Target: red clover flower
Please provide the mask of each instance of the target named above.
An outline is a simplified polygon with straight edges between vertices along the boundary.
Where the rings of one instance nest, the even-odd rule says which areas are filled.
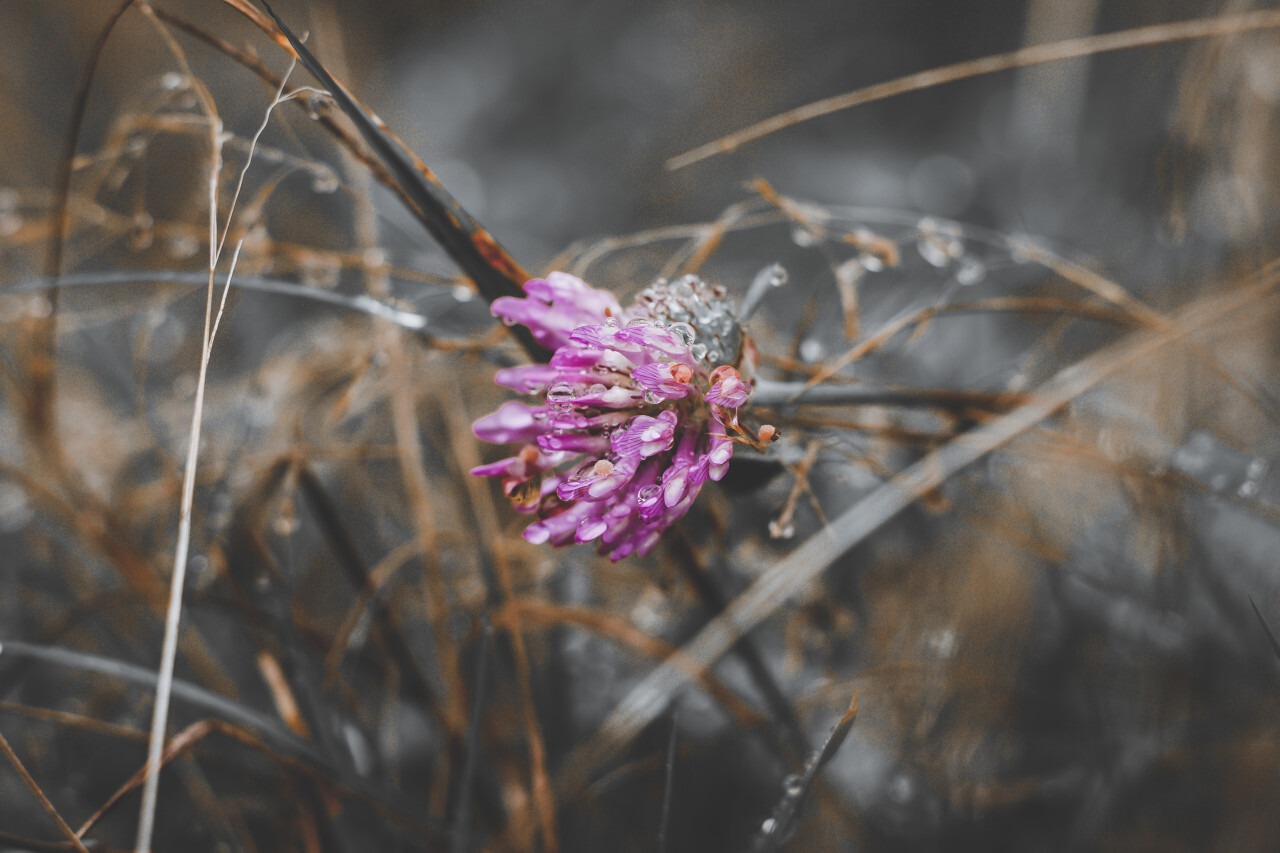
[[[594,288],[572,275],[558,272],[525,283],[526,298],[503,297],[494,301],[492,311],[509,325],[522,324],[553,354],[549,362],[498,370],[496,383],[545,400],[539,406],[510,401],[472,425],[476,436],[488,442],[520,444],[515,456],[475,468],[471,474],[501,477],[503,489],[518,510],[537,515],[523,533],[528,542],[556,545],[593,542],[614,561],[653,550],[663,532],[688,511],[705,481],[724,477],[737,440],[757,447],[777,437],[777,430],[766,425],[758,435],[739,422],[738,411],[750,398],[753,347],[742,331],[722,286],[712,287],[693,275],[647,287],[625,311],[611,293]]]

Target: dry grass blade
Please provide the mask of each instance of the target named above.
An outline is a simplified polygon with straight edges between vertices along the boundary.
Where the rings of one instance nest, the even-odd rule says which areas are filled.
[[[163,750],[159,764],[153,770],[150,760],[108,798],[98,810],[85,821],[76,833],[77,837],[81,837],[96,825],[126,795],[137,788],[158,771],[159,767],[166,765],[195,745],[199,741],[214,731],[219,730],[216,721],[204,720],[192,724],[173,736]]]
[[[664,783],[658,835],[658,853],[666,853],[668,846],[668,837],[674,790],[677,747],[679,728],[679,705],[675,704],[672,709],[665,764]]]
[[[530,776],[530,804],[536,816],[544,851],[552,853],[560,848],[553,788],[547,766],[547,749],[534,699],[532,665],[517,614],[506,626],[519,690],[519,709],[529,752]],[[471,433],[463,406],[444,406],[446,425],[464,471],[479,465],[475,444],[460,438]],[[516,597],[516,588],[505,552],[500,546],[491,550],[488,555],[492,562],[495,587],[489,592],[492,602],[512,602]],[[488,497],[476,479],[470,477],[466,483],[482,529],[496,529]],[[462,387],[451,382],[454,399],[465,400]]]
[[[2,830],[0,830],[0,842],[17,851],[30,851],[30,853],[62,853],[68,851],[81,849],[70,841],[55,842],[29,838]],[[91,851],[103,851],[108,849],[91,840],[79,842],[84,847]]]
[[[814,102],[777,115],[672,158],[666,164],[668,169],[677,170],[713,156],[732,151],[744,144],[796,124],[874,101],[961,80],[1001,71],[1115,51],[1280,27],[1280,11],[1260,11],[1247,14],[1156,25],[1034,46],[919,72]]]
[[[1270,645],[1277,658],[1280,659],[1280,643],[1251,596],[1249,598],[1251,606],[1259,623],[1266,635]]]
[[[803,383],[772,380],[757,380],[752,395],[753,404],[760,407],[777,407],[795,403],[810,405],[877,405],[909,407],[1002,410],[1018,402],[1023,395],[1010,392],[953,391],[948,389],[888,387],[872,382],[836,385],[813,384],[816,380]]]
[[[309,745],[293,736],[274,718],[194,684],[175,679],[172,686],[173,697],[225,719],[259,732],[275,748],[294,755],[320,760],[318,755],[313,754]],[[158,678],[154,671],[119,660],[63,648],[42,646],[18,641],[4,641],[0,653],[7,657],[33,660],[42,664],[82,671],[94,672],[154,690]]]
[[[632,626],[627,620],[607,613],[586,608],[552,604],[524,599],[514,599],[495,612],[492,617],[494,625],[506,628],[517,624],[526,629],[542,626],[574,626],[597,634],[649,658],[660,661],[678,659],[679,649]],[[752,728],[765,722],[763,716],[712,674],[707,672],[695,672],[691,667],[690,672],[698,685],[744,728]]]
[[[320,81],[414,202],[414,213],[441,246],[475,284],[480,293],[490,302],[503,296],[524,297],[522,284],[531,278],[478,222],[465,211],[426,166],[392,135],[383,123],[354,99],[350,94],[326,69],[266,2],[264,7],[291,44],[294,52],[312,74]],[[532,333],[521,325],[509,328],[532,359],[546,361],[551,354],[533,339]]]
[[[471,826],[473,807],[472,788],[478,765],[481,747],[483,714],[492,641],[492,628],[487,623],[482,631],[473,691],[471,714],[468,723],[465,752],[458,788],[458,797],[451,829],[451,848],[454,853],[464,853],[471,848]]]
[[[1192,305],[1166,327],[1136,334],[1060,371],[1021,406],[957,438],[918,461],[893,480],[880,485],[781,562],[768,569],[719,616],[682,649],[681,663],[668,662],[652,672],[622,700],[592,740],[577,749],[566,764],[560,786],[570,795],[586,785],[597,767],[634,738],[661,713],[673,692],[690,679],[689,665],[700,671],[712,665],[744,635],[786,603],[790,597],[821,575],[832,563],[926,493],[938,487],[957,472],[1054,414],[1062,407],[1121,370],[1254,304],[1277,288],[1277,269],[1272,265],[1257,276],[1254,283],[1227,296]]]
[[[260,275],[239,275],[234,278],[222,273],[214,275],[214,286],[308,299],[375,317],[412,331],[422,332],[427,328],[428,317],[387,303],[366,294],[347,294]],[[111,271],[67,274],[57,278],[38,278],[17,283],[5,289],[5,293],[28,293],[55,288],[116,287],[144,284],[174,284],[204,288],[208,283],[208,273],[175,271],[117,270]]]
[[[56,279],[61,273],[68,225],[72,174],[76,148],[82,132],[89,94],[99,61],[115,26],[132,4],[134,0],[123,0],[97,35],[75,97],[64,150],[59,160],[54,192],[55,208],[45,267],[46,276]],[[53,393],[53,355],[58,309],[58,292],[56,288],[50,292],[50,310],[47,317],[38,321],[32,335],[29,370],[31,385],[29,392],[29,415],[40,447],[54,448],[58,446],[52,433],[54,426],[50,410]]]
[[[811,756],[802,776],[793,776],[784,781],[784,792],[771,817],[763,826],[759,849],[760,853],[780,849],[794,834],[804,802],[818,775],[840,749],[852,728],[858,714],[858,694],[856,688],[845,712],[829,734],[822,747]]]
[[[143,791],[135,849],[140,853],[149,851],[154,823],[163,745],[172,686],[190,541],[196,470],[198,461],[208,371],[214,340],[223,315],[241,244],[236,245],[216,315],[213,304],[216,271],[235,208],[234,198],[228,210],[226,224],[220,238],[218,224],[218,197],[224,145],[223,125],[211,95],[204,85],[196,81],[181,49],[162,23],[152,17],[169,48],[190,79],[208,124],[210,151],[208,179],[209,230],[206,298],[198,374],[189,432],[179,509],[179,520],[170,591],[148,750],[147,771]],[[240,183],[252,162],[252,153],[276,106],[280,104],[285,84],[283,80],[250,145],[250,154],[241,170]]]
[[[73,848],[83,853],[89,852],[78,836],[65,821],[27,770],[2,734],[0,734],[0,749],[17,772],[28,789],[37,799],[43,808],[66,838]]]

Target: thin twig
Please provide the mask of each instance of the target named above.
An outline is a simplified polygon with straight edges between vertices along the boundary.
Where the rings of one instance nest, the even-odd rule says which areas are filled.
[[[54,193],[55,208],[44,273],[55,281],[62,271],[69,220],[70,191],[76,150],[83,127],[91,85],[106,44],[118,22],[135,0],[123,0],[97,35],[73,102],[71,121],[58,164]],[[33,336],[30,370],[29,411],[38,446],[48,449],[58,448],[54,433],[56,425],[49,411],[52,402],[54,375],[54,355],[58,310],[58,291],[55,286],[49,293],[50,309],[46,318],[39,320]]]
[[[37,799],[47,813],[74,848],[82,853],[89,853],[77,835],[65,821],[24,766],[5,738],[0,733],[0,749],[17,772],[28,789]]]
[[[825,385],[757,379],[752,393],[751,403],[756,406],[775,408],[795,404],[818,405],[870,405],[935,408],[1001,410],[1008,408],[1021,400],[1023,395],[1007,392],[957,391],[944,389],[908,388],[881,385],[869,382],[855,384]]]
[[[275,12],[266,0],[259,0],[304,66],[329,92],[334,101],[360,132],[366,143],[377,155],[414,202],[411,211],[453,261],[472,281],[482,296],[490,303],[503,296],[524,297],[523,284],[531,277],[506,251],[452,196],[433,173],[379,118],[357,101],[351,93],[337,81]],[[508,329],[533,361],[547,361],[552,353],[536,341],[527,327],[516,325]]]
[[[679,728],[679,702],[673,703],[670,724],[670,729],[665,762],[664,785],[658,832],[658,853],[666,853],[668,846],[675,777],[676,751]]]
[[[1266,635],[1270,645],[1277,658],[1280,659],[1280,643],[1264,618],[1251,595],[1249,601],[1258,621]]]
[[[1033,427],[1109,377],[1172,344],[1182,341],[1271,295],[1280,283],[1280,263],[1271,265],[1255,276],[1253,284],[1222,298],[1193,304],[1165,328],[1140,332],[1059,371],[1023,405],[964,434],[918,461],[892,481],[881,484],[786,558],[768,569],[719,616],[684,647],[680,665],[665,663],[652,672],[621,701],[592,740],[576,749],[567,761],[559,784],[569,796],[585,788],[595,767],[629,742],[661,713],[671,693],[690,680],[689,663],[702,670],[723,656],[741,637],[788,602],[800,590],[817,579],[833,563],[918,499],[969,465]]]
[[[956,63],[908,75],[814,102],[779,114],[669,159],[665,166],[673,171],[716,155],[732,151],[744,144],[793,125],[870,102],[991,73],[1127,49],[1280,27],[1280,12],[1268,10],[1239,15],[1162,24],[1026,47],[1014,51]]]
[[[428,322],[425,316],[390,304],[365,294],[346,294],[269,277],[240,275],[233,283],[229,276],[220,273],[214,276],[215,286],[232,287],[239,289],[309,299],[376,317],[412,331],[425,331]],[[22,281],[4,289],[3,293],[29,293],[53,288],[104,287],[149,284],[173,284],[204,287],[209,280],[206,272],[117,270],[100,272],[67,274],[57,279],[41,278]]]
[[[466,853],[470,846],[470,838],[472,807],[472,788],[481,749],[483,710],[488,669],[492,643],[492,626],[486,622],[482,631],[475,678],[475,685],[472,692],[472,708],[467,730],[465,754],[458,784],[457,802],[452,823],[452,853]]]
[[[211,154],[208,183],[209,227],[209,254],[205,312],[200,362],[184,469],[177,540],[156,694],[151,727],[145,778],[135,849],[136,853],[149,853],[154,824],[160,771],[173,677],[190,540],[195,478],[198,460],[207,376],[216,331],[221,319],[240,246],[236,248],[216,317],[213,310],[214,281],[224,239],[235,211],[234,201],[228,208],[223,238],[219,238],[218,193],[222,163],[223,127],[210,93],[193,75],[181,50],[163,25],[151,16],[162,36],[185,71],[200,99],[209,123]],[[240,175],[241,182],[251,163],[253,148],[275,108],[281,101],[283,82],[266,111],[263,123],[255,135]]]

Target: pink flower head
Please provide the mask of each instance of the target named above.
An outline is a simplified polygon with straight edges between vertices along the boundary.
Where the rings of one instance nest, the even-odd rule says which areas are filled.
[[[563,272],[525,283],[526,299],[506,297],[494,301],[492,311],[509,324],[526,324],[537,341],[555,352],[549,362],[499,370],[495,381],[519,392],[544,398],[538,406],[511,402],[475,422],[472,429],[481,440],[521,445],[515,456],[472,470],[475,475],[500,477],[516,508],[538,516],[523,534],[530,542],[560,545],[593,541],[615,561],[635,552],[643,556],[655,547],[663,531],[687,512],[705,481],[723,478],[734,449],[725,424],[737,427],[737,410],[747,402],[752,386],[735,368],[743,346],[742,333],[721,288],[712,288],[691,275],[645,289],[632,307],[623,311],[612,295]]]

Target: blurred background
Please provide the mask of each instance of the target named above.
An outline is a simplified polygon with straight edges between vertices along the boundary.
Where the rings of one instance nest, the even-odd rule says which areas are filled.
[[[468,424],[508,399],[491,374],[523,356],[397,197],[361,160],[364,148],[328,97],[307,91],[276,107],[254,150],[227,239],[242,246],[210,368],[172,728],[186,737],[162,779],[154,850],[1268,850],[1280,840],[1277,654],[1258,618],[1280,625],[1280,450],[1275,283],[1280,11],[1258,2],[1011,2],[308,3],[279,0],[275,10],[531,273],[568,269],[625,299],[660,276],[695,270],[739,295],[775,262],[788,272],[751,321],[763,378],[949,393],[925,404],[781,405],[760,412],[785,434],[767,457],[740,447],[727,482],[709,490],[653,556],[612,564],[583,548],[532,547],[500,489],[465,472],[504,454],[472,437]],[[226,133],[218,190],[222,218],[288,57],[230,2],[169,0],[126,8],[89,66],[118,3],[10,0],[0,17],[0,732],[56,810],[100,850],[131,848],[172,555],[203,323],[212,103]],[[1086,358],[1107,380],[920,499],[775,607],[772,616],[638,735],[611,743],[602,724],[643,677],[759,576],[912,462],[1025,403],[1059,372]],[[1032,45],[1195,18],[1253,23],[1249,32],[1151,45],[975,77],[825,115],[674,171],[668,159],[777,112],[903,75]],[[0,765],[0,849],[70,849],[12,761]],[[799,799],[787,785],[857,693],[860,713],[847,740]],[[1179,340],[1126,362],[1127,341],[1172,327]],[[70,164],[64,246],[54,258],[62,170]],[[767,837],[766,822],[801,800],[784,838]],[[84,80],[81,126],[69,161],[66,141]],[[410,330],[370,316],[391,306]],[[69,275],[55,297],[42,278]],[[315,85],[299,68],[288,86]]]

